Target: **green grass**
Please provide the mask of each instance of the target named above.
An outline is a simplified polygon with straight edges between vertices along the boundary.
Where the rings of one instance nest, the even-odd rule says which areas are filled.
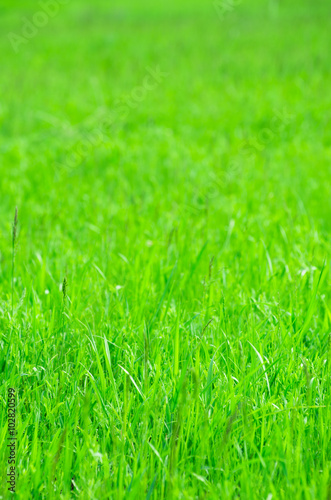
[[[329,18],[331,8],[325,0],[243,0],[222,18],[211,2],[205,0],[156,2],[71,0],[15,53],[7,35],[22,32],[22,18],[32,19],[40,7],[30,0],[3,1],[0,11],[1,96],[0,105],[0,402],[0,497],[23,499],[244,499],[331,499],[330,326],[331,133],[330,122],[331,95]],[[16,495],[7,491],[7,388],[16,389]],[[12,312],[12,223],[17,205],[19,222],[15,258]],[[146,88],[146,76],[158,68],[163,75]],[[64,277],[67,281],[67,294],[60,292]]]

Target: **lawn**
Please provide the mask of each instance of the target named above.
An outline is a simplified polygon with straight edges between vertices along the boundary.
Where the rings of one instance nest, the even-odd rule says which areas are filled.
[[[324,0],[170,0],[166,2],[86,0],[3,0],[0,9],[0,422],[0,499],[248,500],[331,500],[331,305],[330,301],[331,159],[331,105],[330,4]]]

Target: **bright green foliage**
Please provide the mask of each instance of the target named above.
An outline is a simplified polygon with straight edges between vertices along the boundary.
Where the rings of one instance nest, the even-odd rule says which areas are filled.
[[[58,9],[37,32],[29,25],[42,8],[31,0],[4,0],[0,9],[0,371],[0,496],[4,499],[93,499],[160,500],[195,499],[331,500],[331,414],[330,407],[331,357],[330,250],[331,208],[330,185],[331,145],[330,6],[327,0],[219,0],[170,0],[166,2],[79,0],[49,2]],[[17,481],[15,498],[7,491],[7,388],[17,390]],[[18,206],[17,239],[13,245],[11,227]],[[26,33],[28,22],[30,38],[8,38]]]

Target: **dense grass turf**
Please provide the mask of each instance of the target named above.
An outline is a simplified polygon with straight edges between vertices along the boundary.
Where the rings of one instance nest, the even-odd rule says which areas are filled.
[[[0,113],[0,237],[1,449],[0,454],[1,498],[11,498],[6,481],[8,454],[7,407],[8,387],[16,390],[16,498],[147,499],[331,499],[330,410],[330,273],[329,268],[331,213],[330,182],[331,140],[330,115],[331,93],[329,30],[330,5],[323,0],[209,2],[204,0],[155,2],[71,0],[44,25],[13,48],[13,33],[20,37],[39,8],[33,1],[5,0],[0,9],[1,90]],[[11,226],[17,204],[19,222],[15,261],[12,311],[12,251]],[[66,276],[67,293],[60,291]]]

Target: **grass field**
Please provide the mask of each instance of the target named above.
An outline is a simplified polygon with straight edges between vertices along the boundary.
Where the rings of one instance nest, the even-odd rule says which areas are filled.
[[[0,10],[0,323],[1,367],[0,499],[119,499],[134,500],[217,499],[268,500],[331,500],[331,351],[330,256],[331,202],[330,191],[331,141],[330,4],[324,0],[218,0],[118,1],[56,0],[40,2],[3,0]],[[8,461],[12,449],[15,456],[12,477]],[[7,400],[13,394],[15,417]],[[12,228],[17,205],[18,221]]]

